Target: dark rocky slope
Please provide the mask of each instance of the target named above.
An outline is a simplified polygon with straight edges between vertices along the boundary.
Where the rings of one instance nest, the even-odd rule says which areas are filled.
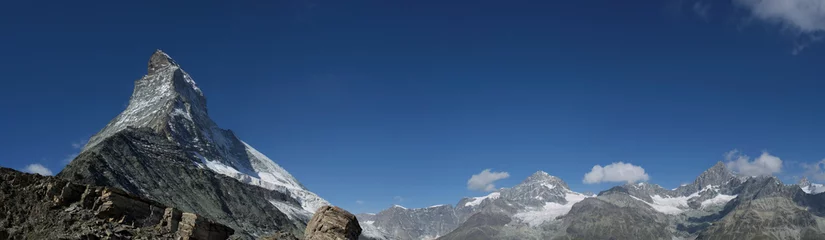
[[[457,228],[444,236],[437,238],[441,240],[455,240],[472,239],[483,240],[502,239],[500,233],[505,225],[511,222],[512,220],[507,214],[492,212],[481,212],[475,214],[469,218]]]
[[[286,194],[242,183],[236,180],[199,167],[194,163],[195,159],[181,150],[179,146],[173,143],[149,129],[139,129],[129,128],[117,133],[79,155],[57,176],[87,184],[115,187],[188,212],[194,212],[239,230],[239,233],[251,238],[279,231],[287,232],[300,236],[305,226],[297,224],[268,201],[297,202]]]
[[[214,240],[227,239],[235,231],[194,214],[167,207],[157,202],[131,195],[119,189],[78,184],[58,178],[22,173],[6,168],[0,168],[0,222],[0,239],[171,239]]]

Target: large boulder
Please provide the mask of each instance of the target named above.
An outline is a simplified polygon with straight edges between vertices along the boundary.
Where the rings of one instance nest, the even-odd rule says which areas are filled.
[[[338,207],[330,206],[323,206],[317,210],[313,217],[307,225],[305,233],[305,240],[356,240],[360,235],[362,230],[355,215],[352,214]]]

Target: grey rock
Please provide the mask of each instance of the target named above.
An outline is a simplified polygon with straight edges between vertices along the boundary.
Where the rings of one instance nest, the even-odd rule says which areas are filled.
[[[667,229],[666,223],[662,223],[662,215],[647,208],[620,206],[604,200],[600,198],[588,198],[574,205],[570,212],[563,219],[563,225],[566,235],[557,239],[671,239],[672,235]]]
[[[825,220],[822,208],[825,203],[820,195],[812,195],[804,193],[798,186],[783,184],[777,177],[755,177],[747,179],[741,186],[739,196],[726,206],[729,210],[720,219],[698,235],[697,239],[825,239]]]
[[[471,239],[484,240],[501,239],[500,235],[504,226],[512,221],[512,220],[507,214],[491,212],[481,212],[475,214],[467,219],[460,227],[442,237],[438,238],[440,240],[458,240]]]
[[[675,189],[676,195],[683,196],[687,196],[699,191],[708,186],[721,186],[721,193],[728,194],[734,194],[736,189],[741,183],[740,178],[733,173],[726,167],[724,163],[720,161],[697,177],[691,184],[681,186]]]
[[[407,209],[400,206],[395,206],[371,216],[366,216],[364,221],[374,221],[373,225],[385,231],[391,236],[397,239],[420,239],[423,237],[428,237],[433,238],[451,231],[457,227],[460,220],[452,206],[448,205],[441,205],[427,208]]]

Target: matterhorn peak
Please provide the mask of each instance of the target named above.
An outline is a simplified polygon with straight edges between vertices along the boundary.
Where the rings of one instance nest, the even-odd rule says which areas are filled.
[[[172,131],[185,130],[191,133],[185,136],[196,136],[191,132],[215,128],[215,124],[208,118],[205,97],[192,78],[167,54],[157,49],[150,58],[148,65],[148,74],[135,82],[135,87],[126,109],[99,132],[90,139],[84,150],[94,146],[104,139],[128,127],[140,128],[145,127],[158,131]],[[182,123],[181,119],[185,119],[189,123]]]

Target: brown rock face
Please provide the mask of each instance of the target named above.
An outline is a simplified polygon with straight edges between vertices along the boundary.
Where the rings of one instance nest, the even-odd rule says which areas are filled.
[[[148,74],[152,74],[153,73],[157,70],[170,65],[177,65],[171,58],[160,50],[156,50],[154,54],[152,55],[148,64]]]
[[[318,209],[308,224],[305,233],[305,240],[356,240],[360,235],[362,230],[356,217],[352,214],[340,208],[331,206],[325,206]]]
[[[185,213],[173,208],[168,208],[156,202],[128,194],[119,189],[76,184],[62,179],[22,173],[10,169],[0,168],[0,224],[0,239],[166,239],[197,240],[220,240],[227,239],[234,233],[233,229],[210,221],[191,213]]]

